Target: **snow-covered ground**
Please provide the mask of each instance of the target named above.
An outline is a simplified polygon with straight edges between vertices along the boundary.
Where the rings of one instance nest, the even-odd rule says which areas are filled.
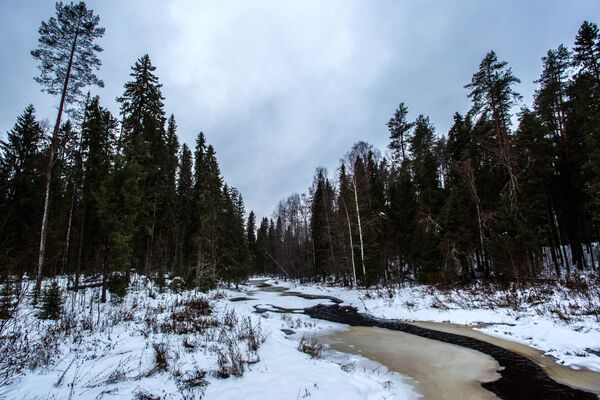
[[[299,309],[330,301],[323,299],[306,299],[259,288],[257,279],[235,290],[222,287],[205,294],[193,291],[174,292],[168,289],[161,291],[146,277],[135,276],[126,295],[121,298],[114,296],[105,304],[98,304],[99,289],[86,289],[77,295],[66,293],[62,321],[39,320],[29,300],[25,299],[14,318],[0,327],[0,398],[13,399],[239,399],[407,399],[418,398],[415,382],[363,357],[326,350],[322,356],[314,358],[298,349],[300,343],[347,327],[338,324],[312,319],[302,314],[268,312],[256,313],[256,309]],[[600,294],[596,281],[590,278],[588,291],[572,290],[565,286],[539,286],[527,289],[500,290],[482,286],[448,290],[416,285],[393,289],[359,290],[321,285],[269,280],[271,284],[310,294],[333,296],[377,317],[465,324],[487,333],[536,347],[573,368],[583,367],[600,372],[600,324],[598,313]]]
[[[534,347],[557,359],[559,363],[575,368],[585,368],[600,372],[600,290],[598,278],[589,276],[577,279],[589,288],[584,291],[569,288],[564,282],[558,285],[552,283],[526,288],[501,289],[481,286],[444,290],[424,285],[411,285],[394,289],[357,290],[338,287],[271,280],[270,282],[296,291],[334,296],[355,307],[376,317],[417,321],[447,322],[468,325],[485,333]]]
[[[238,291],[221,288],[208,293],[159,291],[147,278],[136,276],[125,298],[113,298],[106,304],[98,304],[99,289],[87,289],[76,296],[70,292],[66,297],[63,322],[40,320],[36,317],[37,311],[25,301],[14,318],[0,333],[5,338],[14,335],[12,356],[7,357],[6,353],[11,351],[9,341],[2,340],[0,362],[0,398],[15,399],[244,399],[405,399],[418,397],[409,380],[359,356],[342,355],[313,358],[298,350],[300,341],[325,331],[344,328],[337,324],[310,320],[308,316],[272,313],[255,313],[254,305],[302,308],[317,304],[324,300],[309,300],[256,290],[255,286],[240,286]],[[238,296],[245,296],[254,300],[229,301]],[[211,304],[207,309],[204,298]]]

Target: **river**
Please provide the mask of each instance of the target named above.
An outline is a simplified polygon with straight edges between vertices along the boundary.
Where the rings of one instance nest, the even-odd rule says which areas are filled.
[[[468,347],[469,341],[482,342],[507,350],[509,355],[514,355],[518,358],[524,357],[542,369],[541,375],[547,375],[553,380],[569,387],[583,390],[589,393],[558,393],[552,398],[581,398],[590,393],[600,394],[600,373],[582,369],[577,370],[557,364],[552,358],[544,356],[541,351],[524,345],[488,335],[470,327],[447,323],[421,322],[409,322],[408,324],[421,331],[442,332],[461,339],[458,343],[467,343],[463,346],[399,331],[372,326],[353,326],[320,335],[319,340],[331,349],[343,353],[360,355],[385,366],[391,370],[411,378],[418,393],[426,399],[489,399],[498,398],[494,393],[484,387],[491,388],[497,393],[503,393],[506,398],[527,398],[528,387],[510,387],[518,384],[522,386],[524,377],[518,383],[509,379],[499,380],[504,369],[495,358],[488,354]],[[294,296],[312,300],[322,300],[327,303],[340,303],[334,298],[291,291],[285,288],[266,284],[264,281],[253,281],[257,289],[252,291],[255,300],[260,299],[260,292],[285,296]],[[275,306],[271,311],[282,312],[301,312],[301,309],[289,309]],[[494,384],[502,380],[502,385]]]

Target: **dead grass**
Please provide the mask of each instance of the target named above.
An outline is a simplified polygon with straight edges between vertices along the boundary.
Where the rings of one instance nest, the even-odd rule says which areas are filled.
[[[314,334],[310,335],[305,334],[301,339],[298,346],[298,350],[309,355],[312,358],[320,358],[322,354],[323,350],[323,345],[319,342]]]

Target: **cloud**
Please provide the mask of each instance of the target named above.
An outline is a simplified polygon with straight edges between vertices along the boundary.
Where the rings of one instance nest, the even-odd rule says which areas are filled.
[[[147,52],[151,57],[163,87],[167,112],[175,114],[181,140],[193,147],[197,133],[202,129],[216,149],[222,172],[227,182],[242,190],[248,209],[254,209],[261,216],[268,216],[279,200],[294,191],[305,191],[311,182],[315,166],[324,165],[333,173],[341,156],[358,140],[366,140],[383,150],[389,140],[385,124],[400,101],[407,102],[411,119],[422,113],[430,116],[440,135],[448,131],[454,111],[466,112],[470,106],[464,88],[487,50],[495,49],[501,59],[507,60],[523,83],[517,88],[529,103],[541,68],[540,59],[548,49],[564,43],[570,46],[583,19],[600,22],[597,0],[526,2],[514,0],[504,2],[409,0],[382,0],[374,2],[355,0],[227,0],[154,0],[88,0],[88,5],[100,15],[105,29],[102,75],[107,87],[94,91],[113,112],[118,113],[118,104],[113,100],[121,94],[134,60]],[[53,118],[57,99],[41,94],[33,81],[36,70],[29,52],[35,45],[39,23],[53,15],[53,2],[23,0],[0,4],[0,45],[6,52],[0,60],[0,130],[8,130],[27,103],[35,103],[41,117]]]
[[[252,208],[257,208],[261,215],[269,214],[277,199],[264,194],[278,192],[282,197],[292,190],[303,190],[310,181],[313,168],[346,150],[338,148],[339,139],[349,134],[349,126],[364,126],[367,113],[364,109],[365,96],[378,76],[390,68],[393,50],[386,41],[382,41],[380,27],[370,22],[371,10],[357,3],[305,1],[279,2],[264,1],[201,2],[182,0],[170,3],[168,18],[177,29],[168,50],[162,57],[166,60],[178,60],[166,70],[167,79],[189,95],[174,104],[172,98],[169,105],[176,110],[195,110],[197,129],[203,128],[224,159],[222,166],[225,176],[241,189]],[[184,129],[193,129],[191,125],[183,123]]]

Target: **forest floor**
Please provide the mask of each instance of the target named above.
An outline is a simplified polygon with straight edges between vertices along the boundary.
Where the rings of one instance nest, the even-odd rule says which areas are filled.
[[[308,317],[301,310],[321,303],[332,304],[331,295],[376,317],[418,321],[451,322],[471,326],[486,333],[536,347],[569,367],[600,371],[600,290],[597,278],[585,277],[576,282],[505,289],[482,285],[459,288],[439,288],[421,285],[409,285],[392,289],[360,290],[263,278],[271,287],[261,287],[263,281],[256,279],[235,289],[222,287],[206,293],[160,289],[150,279],[135,275],[126,294],[121,297],[112,294],[104,305],[98,302],[99,288],[66,293],[62,319],[55,321],[37,319],[38,310],[25,298],[14,317],[0,324],[0,398],[11,399],[239,399],[407,399],[419,397],[411,380],[359,355],[340,353],[323,346],[318,340],[328,333],[345,330],[347,326]],[[310,298],[295,297],[293,291],[315,295]],[[276,286],[290,289],[284,297]]]

